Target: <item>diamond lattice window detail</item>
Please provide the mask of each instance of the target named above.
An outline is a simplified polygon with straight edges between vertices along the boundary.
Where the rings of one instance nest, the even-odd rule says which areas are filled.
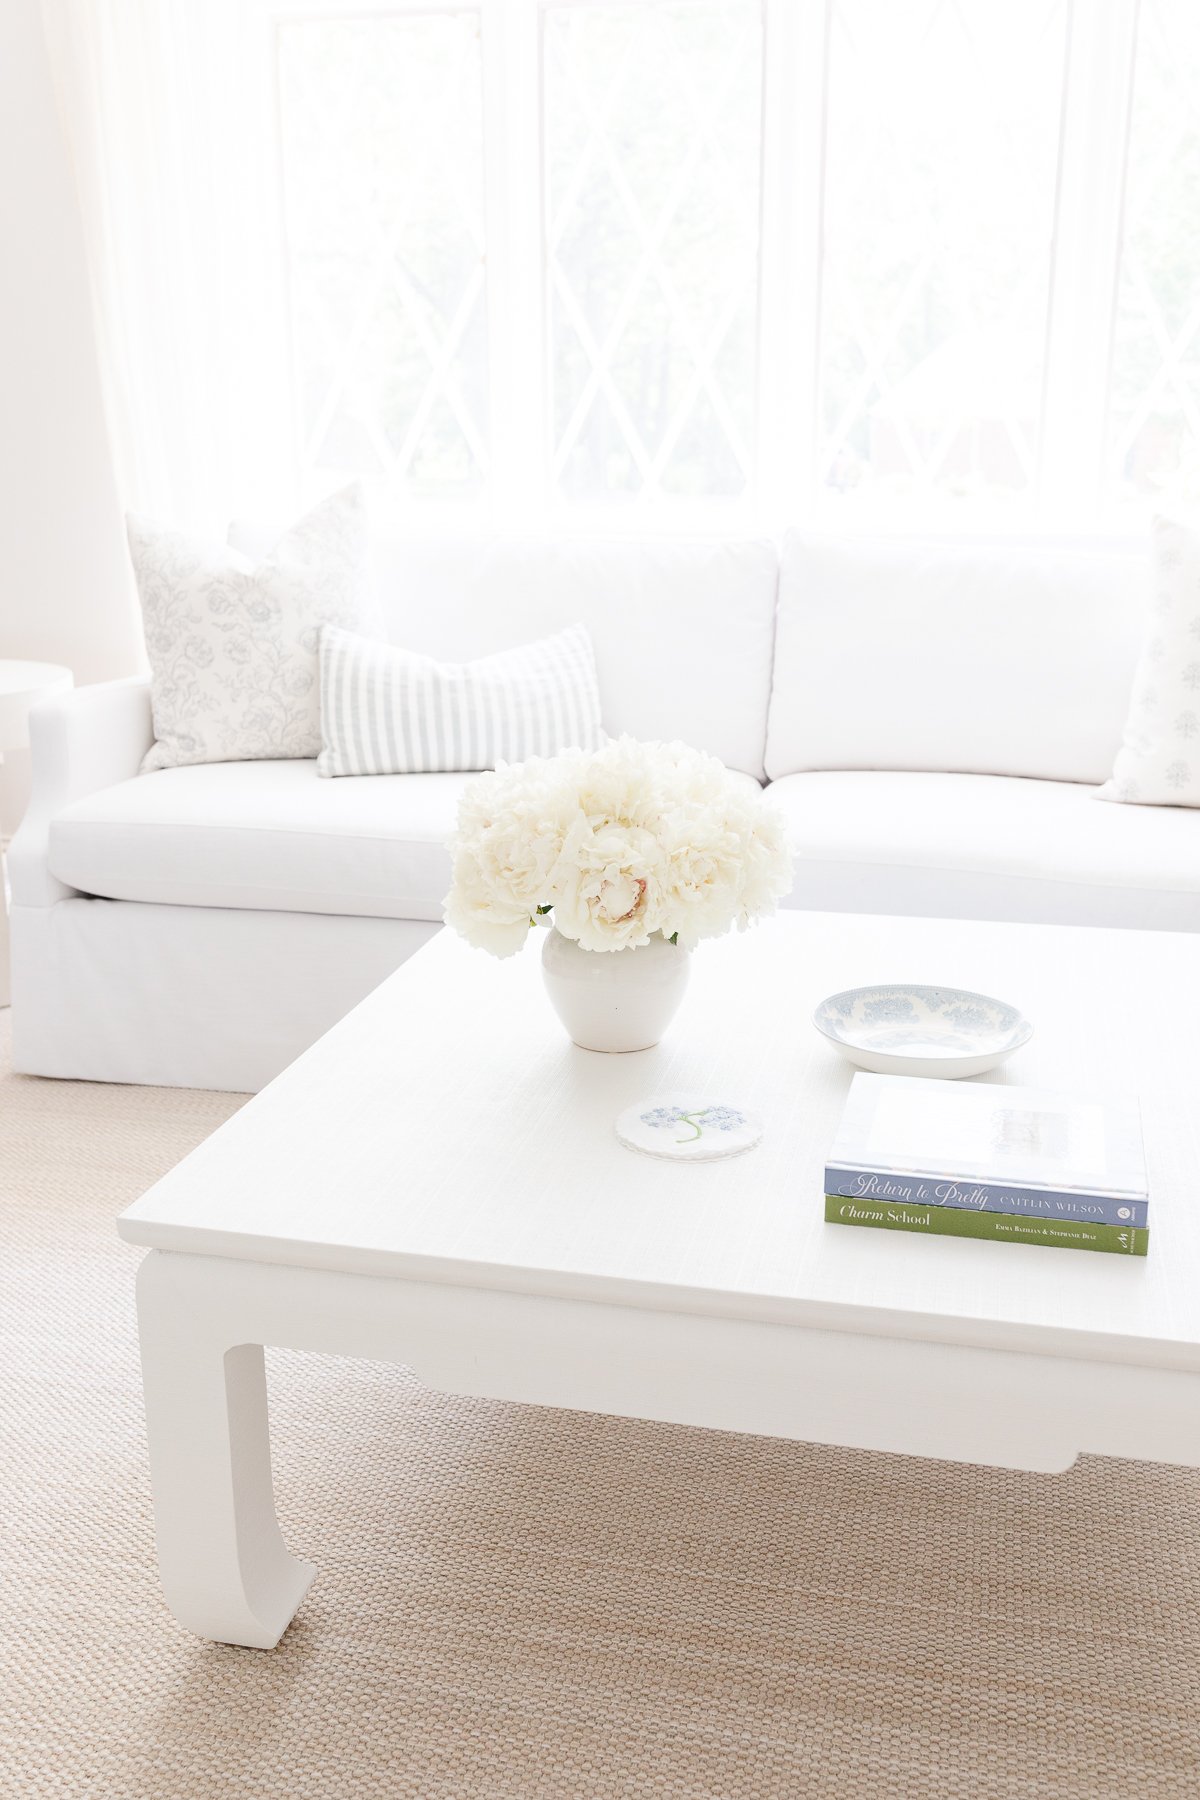
[[[761,131],[762,24],[760,7],[745,0],[620,4],[605,2],[549,9],[544,16],[544,113],[548,305],[554,485],[565,498],[614,500],[738,494],[750,480],[754,431]]]
[[[1033,488],[1038,457],[1066,30],[1064,0],[875,0],[834,0],[831,29],[824,199],[819,476],[827,491],[949,495],[999,495]]]
[[[482,96],[478,15],[463,12],[284,21],[278,29],[281,148],[296,390],[305,476],[326,488],[332,475],[361,474],[415,493],[441,496],[478,491],[487,468],[487,379],[484,271]]]
[[[1110,466],[1118,493],[1128,498],[1174,492],[1200,497],[1200,28],[1200,11],[1195,0],[1141,0],[1126,179],[1125,229],[1120,270],[1110,398]]]

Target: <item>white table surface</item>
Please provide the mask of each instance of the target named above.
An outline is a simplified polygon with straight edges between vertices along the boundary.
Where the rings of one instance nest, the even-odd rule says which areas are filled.
[[[120,1218],[125,1240],[170,1251],[802,1324],[885,1335],[1200,1370],[1200,1039],[1200,936],[788,912],[748,933],[702,946],[693,956],[692,985],[673,1028],[658,1049],[620,1057],[584,1052],[568,1043],[541,987],[537,939],[513,960],[500,963],[443,932]],[[1034,1040],[991,1079],[1091,1092],[1134,1090],[1142,1097],[1151,1188],[1148,1259],[851,1229],[823,1222],[823,1164],[853,1071],[808,1023],[817,1000],[848,985],[901,980],[963,986],[1012,1000],[1035,1024]],[[722,1163],[684,1166],[638,1156],[616,1142],[612,1121],[627,1104],[660,1091],[709,1086],[763,1114],[767,1133],[757,1150]]]

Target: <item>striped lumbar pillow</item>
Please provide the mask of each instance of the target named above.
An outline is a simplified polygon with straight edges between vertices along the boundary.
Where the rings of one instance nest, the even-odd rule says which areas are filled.
[[[331,626],[321,631],[319,655],[322,748],[317,763],[318,774],[328,777],[417,772],[475,771],[575,747],[593,751],[604,743],[593,648],[586,628],[576,625],[536,642],[461,664],[444,663]]]

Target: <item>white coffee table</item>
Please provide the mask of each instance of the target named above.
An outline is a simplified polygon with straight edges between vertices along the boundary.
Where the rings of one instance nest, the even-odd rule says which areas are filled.
[[[1200,1465],[1200,1055],[1200,937],[793,913],[696,953],[692,989],[668,1038],[654,1051],[608,1058],[569,1045],[541,990],[535,950],[500,964],[443,933],[120,1218],[121,1236],[150,1250],[139,1271],[139,1312],[159,1558],[169,1604],[182,1622],[205,1637],[259,1647],[276,1643],[315,1573],[285,1549],[273,1512],[262,1345],[404,1361],[431,1385],[451,1391],[896,1452],[1060,1472],[1082,1451]],[[1153,1191],[1148,1259],[853,1230],[822,1222],[822,1164],[852,1071],[807,1024],[813,1003],[836,988],[894,979],[959,985],[1012,998],[1036,1024],[1033,1042],[993,1078],[1142,1093]],[[714,1083],[766,1116],[759,1148],[726,1162],[688,1167],[639,1156],[615,1142],[615,1115],[645,1094]]]
[[[49,663],[14,660],[0,658],[0,765],[4,762],[6,754],[24,750],[28,744],[28,716],[31,707],[44,697],[69,689],[73,684],[72,671],[62,666]],[[9,1004],[9,969],[7,892],[0,843],[0,1007]]]

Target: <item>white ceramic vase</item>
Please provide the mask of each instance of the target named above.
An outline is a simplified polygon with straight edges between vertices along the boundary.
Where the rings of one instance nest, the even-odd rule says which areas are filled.
[[[687,988],[690,952],[656,934],[647,945],[611,952],[591,952],[552,928],[545,936],[542,958],[544,980],[551,1002],[573,1041],[584,1049],[606,1052],[638,1051],[656,1045],[673,1018]]]

